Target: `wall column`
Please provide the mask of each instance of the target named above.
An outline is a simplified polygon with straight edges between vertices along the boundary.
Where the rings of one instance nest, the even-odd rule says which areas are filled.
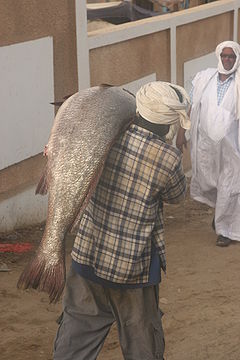
[[[90,87],[90,78],[89,55],[88,35],[87,30],[87,11],[86,0],[75,0],[76,24],[76,31],[77,53],[78,79],[78,90],[84,89]]]

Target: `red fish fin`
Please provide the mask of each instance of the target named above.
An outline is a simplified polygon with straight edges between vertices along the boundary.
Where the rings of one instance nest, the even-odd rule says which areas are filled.
[[[65,283],[65,266],[64,259],[56,265],[52,265],[46,264],[46,260],[40,259],[37,255],[26,267],[22,273],[17,283],[17,287],[23,289],[27,289],[31,288],[36,289],[40,291],[46,292],[49,296],[50,303],[55,303],[59,300],[64,289]]]
[[[35,192],[35,194],[46,195],[48,191],[47,174],[47,166],[46,166],[44,171],[40,179],[36,189]]]

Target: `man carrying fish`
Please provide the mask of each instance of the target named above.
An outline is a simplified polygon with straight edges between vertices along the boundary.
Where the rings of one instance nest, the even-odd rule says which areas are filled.
[[[163,203],[178,203],[184,198],[186,183],[182,168],[180,151],[164,142],[166,137],[174,136],[178,124],[187,130],[190,126],[187,114],[189,100],[185,90],[178,86],[158,81],[144,85],[136,94],[137,115],[130,126],[113,145],[107,157],[102,174],[94,192],[83,214],[72,251],[72,265],[67,278],[63,307],[63,312],[55,342],[54,360],[93,360],[97,358],[112,324],[116,321],[119,334],[120,343],[124,359],[132,360],[163,359],[164,349],[164,338],[161,320],[162,314],[158,306],[158,286],[161,280],[161,268],[164,272],[166,268],[163,222]]]

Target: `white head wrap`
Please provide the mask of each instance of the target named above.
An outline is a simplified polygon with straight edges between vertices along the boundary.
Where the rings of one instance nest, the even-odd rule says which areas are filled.
[[[240,119],[240,103],[239,99],[240,95],[240,45],[237,43],[233,41],[224,41],[217,46],[216,49],[215,53],[218,59],[218,72],[222,74],[229,75],[235,72],[236,72],[235,77],[235,84],[236,84],[235,88],[236,92],[236,109],[237,119]],[[228,70],[224,69],[221,58],[221,54],[224,48],[231,48],[234,52],[236,56],[236,60],[232,69]]]
[[[224,41],[217,46],[215,52],[218,59],[218,72],[222,74],[228,75],[231,74],[237,70],[240,64],[240,45],[237,43],[233,41]],[[236,60],[234,65],[232,69],[228,70],[224,69],[221,58],[221,56],[220,56],[224,48],[231,48],[234,52],[236,56]]]
[[[171,125],[170,130],[166,137],[171,140],[174,136],[180,123],[181,127],[185,129],[190,129],[190,121],[187,114],[190,103],[189,97],[185,89],[177,85],[160,81],[156,81],[143,85],[136,94],[136,102],[137,112],[145,119],[152,123],[166,125]],[[184,102],[180,102],[179,98],[176,92],[173,88],[176,88],[181,94]]]

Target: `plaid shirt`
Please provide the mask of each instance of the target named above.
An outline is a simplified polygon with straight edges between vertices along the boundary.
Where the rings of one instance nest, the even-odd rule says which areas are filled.
[[[109,281],[121,284],[136,284],[148,282],[149,270],[151,255],[152,240],[161,258],[161,264],[164,271],[166,266],[165,255],[165,248],[163,224],[163,202],[172,203],[177,203],[184,198],[186,186],[185,177],[182,170],[180,151],[161,141],[157,135],[136,125],[132,125],[112,147],[105,164],[104,170],[96,189],[83,215],[73,248],[72,259],[81,264],[91,266],[99,277]]]

